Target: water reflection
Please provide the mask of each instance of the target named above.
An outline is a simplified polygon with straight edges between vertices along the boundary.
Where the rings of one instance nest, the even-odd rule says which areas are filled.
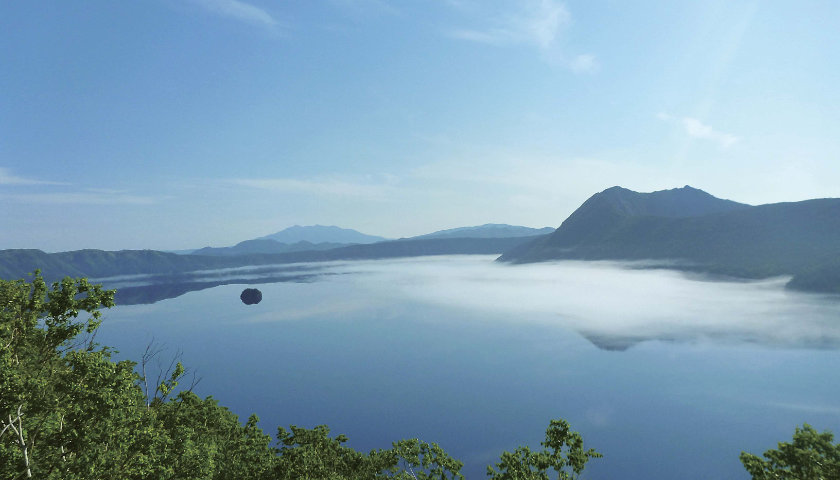
[[[483,312],[489,317],[524,325],[541,324],[560,326],[578,332],[598,347],[609,350],[624,350],[646,340],[689,342],[708,340],[718,343],[751,343],[770,346],[818,349],[840,348],[840,296],[802,293],[784,289],[788,278],[781,277],[754,281],[729,281],[666,269],[640,268],[638,263],[568,261],[527,265],[502,265],[470,259],[442,259],[411,263],[385,262],[340,266],[337,271],[354,271],[376,290],[389,289],[392,294],[436,305],[457,307],[469,312]]]
[[[516,266],[494,263],[491,256],[447,256],[397,260],[318,263],[268,266],[207,271],[169,276],[136,276],[96,280],[109,288],[118,288],[117,301],[120,305],[147,304],[222,285],[237,284],[247,285],[286,282],[341,281],[362,290],[367,297],[402,299],[425,304],[458,308],[471,312],[484,312],[488,321],[514,321],[523,325],[536,323],[560,326],[577,332],[601,349],[621,351],[648,340],[738,342],[812,349],[833,349],[840,346],[840,302],[837,297],[785,291],[786,277],[757,281],[718,281],[665,269],[639,268],[638,264],[572,261]]]
[[[484,479],[486,465],[498,460],[501,451],[529,443],[537,448],[549,418],[565,417],[606,459],[587,468],[588,478],[656,479],[744,478],[738,455],[742,451],[761,452],[790,437],[794,427],[806,422],[822,430],[840,431],[838,367],[840,363],[840,302],[835,298],[786,292],[783,278],[759,282],[704,282],[668,270],[633,270],[618,264],[574,262],[521,266],[497,265],[491,257],[451,257],[306,265],[269,271],[210,272],[213,281],[262,282],[263,302],[247,307],[238,298],[244,286],[233,284],[190,293],[169,301],[115,308],[106,313],[98,340],[117,349],[124,359],[139,359],[150,338],[184,352],[184,359],[203,379],[200,388],[244,418],[256,411],[267,433],[282,425],[331,425],[333,432],[348,434],[352,447],[365,451],[388,447],[395,439],[415,437],[435,442],[465,463],[466,479]]]
[[[337,274],[326,270],[341,265],[337,263],[275,265],[252,267],[245,267],[191,272],[166,275],[137,275],[97,278],[92,279],[92,283],[98,283],[109,289],[116,289],[115,301],[119,305],[128,305],[151,304],[163,300],[175,298],[188,293],[224,285],[239,284],[245,285],[287,282],[309,282],[320,276]]]

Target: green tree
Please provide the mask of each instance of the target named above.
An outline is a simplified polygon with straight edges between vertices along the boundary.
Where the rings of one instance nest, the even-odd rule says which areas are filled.
[[[0,280],[0,463],[0,479],[42,478],[75,480],[108,479],[268,479],[277,458],[277,450],[271,446],[271,439],[258,428],[256,416],[241,426],[238,417],[209,397],[203,400],[186,390],[169,399],[185,369],[175,362],[153,388],[151,399],[140,386],[148,383],[135,372],[135,362],[113,362],[110,349],[93,342],[93,335],[100,322],[100,308],[112,306],[114,293],[80,279],[66,278],[49,289],[37,271],[32,282]]]
[[[462,480],[462,463],[450,457],[439,445],[414,439],[397,441],[389,448],[362,453],[346,446],[347,436],[330,437],[328,427],[278,429],[277,448],[258,426],[258,418],[252,415],[243,426],[238,417],[211,397],[201,398],[177,385],[186,370],[176,357],[154,382],[145,367],[160,350],[150,346],[142,358],[138,375],[134,361],[113,362],[110,349],[94,342],[93,336],[100,323],[100,308],[114,306],[114,292],[84,280],[67,278],[48,287],[37,270],[32,281],[0,281],[0,478],[12,480],[30,478],[57,480],[138,479],[185,480],[287,480],[296,479],[321,480]],[[488,467],[493,479],[544,479],[549,468],[554,468],[563,480],[580,473],[589,458],[601,456],[593,450],[584,451],[580,435],[569,431],[568,422],[554,419],[547,430],[544,452],[532,452],[524,446],[502,456],[499,473]]]
[[[796,427],[792,442],[780,442],[777,449],[768,450],[763,455],[765,459],[746,452],[741,453],[740,460],[754,480],[840,480],[840,444],[833,444],[834,437],[830,431],[819,433],[807,423],[801,428]]]
[[[110,351],[95,344],[90,336],[100,324],[100,308],[113,306],[114,291],[106,291],[84,279],[75,280],[68,278],[53,284],[50,291],[37,270],[31,284],[21,280],[0,282],[0,431],[0,476],[7,478],[47,477],[54,474],[67,478],[106,478],[126,466],[126,461],[114,462],[114,452],[131,445],[131,429],[117,427],[117,422],[128,428],[132,422],[125,418],[125,407],[139,400],[134,384],[133,363],[110,361]],[[81,312],[88,312],[87,318],[79,319]]]
[[[279,480],[311,479],[315,480],[374,479],[384,467],[378,455],[374,453],[367,455],[344,445],[348,439],[345,435],[329,436],[330,429],[324,424],[309,429],[292,425],[289,431],[282,427],[278,428],[277,438],[280,444],[280,454],[274,476]]]
[[[349,439],[344,435],[329,437],[329,429],[325,424],[308,429],[292,425],[289,431],[282,427],[278,428],[278,439],[281,445],[274,477],[281,480],[303,479],[316,480],[370,480],[379,479],[418,480],[463,480],[460,470],[464,464],[452,458],[437,444],[429,444],[416,439],[401,440],[392,444],[392,448],[375,450],[365,454],[344,445]]]
[[[520,446],[512,452],[502,452],[501,461],[495,465],[498,471],[488,465],[487,471],[488,477],[493,480],[550,480],[549,470],[554,469],[559,480],[569,480],[578,478],[590,458],[599,458],[603,455],[592,449],[584,450],[582,436],[577,432],[571,431],[569,423],[561,419],[552,420],[546,431],[546,439],[540,444],[545,448],[541,451],[532,451],[528,446]]]
[[[111,361],[111,350],[93,342],[93,335],[100,322],[100,308],[114,306],[114,292],[89,284],[87,280],[66,278],[49,289],[37,270],[31,283],[23,281],[0,281],[0,451],[0,478],[51,478],[70,479],[147,478],[154,470],[155,449],[163,432],[154,429],[153,418],[144,406],[144,397],[138,385],[133,361]]]
[[[151,411],[155,419],[155,429],[160,432],[158,445],[155,450],[157,457],[153,463],[157,469],[153,478],[234,480],[244,478],[257,480],[267,478],[276,460],[276,450],[270,446],[271,438],[263,433],[257,426],[258,418],[252,415],[243,427],[239,422],[239,418],[211,397],[202,399],[192,392],[186,391],[180,393],[170,401],[153,403]]]
[[[439,445],[434,443],[430,444],[416,439],[408,439],[392,443],[392,449],[378,453],[383,457],[391,460],[384,462],[390,466],[386,469],[385,476],[404,480],[464,480],[459,470],[463,467],[463,463],[450,457]]]

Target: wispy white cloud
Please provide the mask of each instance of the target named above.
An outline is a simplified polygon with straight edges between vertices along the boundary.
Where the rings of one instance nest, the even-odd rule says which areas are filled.
[[[546,205],[553,205],[561,212],[555,220],[559,223],[569,213],[592,194],[614,185],[621,185],[639,191],[652,191],[678,185],[681,179],[672,178],[656,166],[643,166],[624,161],[614,161],[585,157],[568,158],[525,153],[521,154],[500,152],[482,154],[480,165],[470,158],[450,158],[416,167],[410,172],[415,178],[431,183],[447,185],[459,191],[492,192],[492,196],[497,198],[506,194],[509,201],[534,210],[542,209]],[[598,176],[591,175],[595,171],[599,172]],[[494,208],[503,208],[499,204]]]
[[[402,13],[395,3],[387,0],[331,0],[331,3],[343,9],[347,12],[351,12],[355,16],[368,16],[382,13],[390,15],[399,15]]]
[[[131,204],[142,205],[156,203],[159,199],[149,196],[134,195],[127,191],[105,188],[89,188],[78,191],[65,191],[69,188],[60,188],[71,185],[71,183],[50,181],[21,177],[14,174],[7,168],[0,167],[0,186],[49,187],[45,188],[26,189],[23,193],[18,189],[0,193],[0,199],[10,202],[17,202],[31,204],[95,204],[99,205],[116,204]]]
[[[482,31],[463,29],[457,29],[449,32],[449,36],[457,39],[493,45],[500,45],[505,43],[508,39],[504,32],[488,31]]]
[[[491,20],[487,21],[487,25],[474,29],[456,29],[450,32],[453,37],[466,40],[499,45],[519,43],[530,44],[544,49],[549,48],[555,44],[561,31],[570,21],[570,14],[564,5],[550,0],[542,0],[535,2],[524,2],[519,10],[504,12],[493,15]]]
[[[583,54],[576,56],[569,61],[568,65],[571,70],[576,73],[588,73],[597,70],[598,66],[598,62],[594,55],[588,54]]]
[[[719,131],[695,118],[689,117],[675,117],[665,113],[660,113],[656,116],[661,120],[680,124],[687,135],[694,138],[709,140],[717,143],[724,147],[728,147],[739,141],[738,137],[732,134]]]
[[[477,28],[457,28],[448,32],[449,36],[456,39],[497,46],[516,45],[528,45],[538,49],[546,60],[552,63],[562,65],[576,73],[592,72],[597,69],[598,64],[594,54],[569,55],[562,46],[562,35],[571,23],[571,15],[563,3],[552,0],[531,0],[533,1],[514,3],[518,9],[479,15],[485,18]],[[471,5],[469,9],[462,4],[449,2],[451,7],[476,15],[476,5]]]
[[[707,139],[715,141],[726,147],[727,147],[735,143],[738,139],[734,135],[718,131],[694,118],[686,117],[682,119],[682,123],[685,130],[689,135],[696,138]]]
[[[189,0],[194,4],[198,5],[205,10],[214,14],[247,23],[264,27],[274,28],[278,23],[274,17],[265,10],[252,4],[237,0]]]
[[[296,193],[326,196],[357,197],[371,199],[384,199],[394,192],[397,179],[390,175],[379,175],[374,178],[369,176],[358,178],[323,178],[307,179],[285,178],[243,178],[229,180],[234,184],[239,186],[273,191],[281,193]]]
[[[63,182],[58,182],[41,180],[22,177],[15,175],[8,169],[0,166],[0,185],[28,186],[39,185],[68,185]]]
[[[54,192],[32,193],[8,194],[0,194],[0,198],[6,201],[30,204],[79,204],[102,205],[148,205],[158,203],[159,199],[155,197],[135,195],[126,193],[95,191],[85,191],[83,192]]]
[[[782,402],[768,402],[767,405],[771,407],[788,410],[793,410],[808,413],[821,414],[840,415],[840,407],[833,405],[818,404],[812,403]]]

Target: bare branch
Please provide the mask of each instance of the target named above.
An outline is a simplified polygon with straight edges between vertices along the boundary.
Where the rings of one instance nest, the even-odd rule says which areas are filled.
[[[165,348],[161,345],[157,345],[153,337],[147,345],[145,350],[141,358],[141,368],[143,388],[146,399],[146,403],[147,407],[150,406],[153,397],[150,393],[149,383],[147,371],[147,367],[151,361],[157,357]]]
[[[146,397],[147,408],[156,402],[165,402],[170,395],[174,392],[179,385],[179,381],[187,375],[192,374],[191,382],[187,388],[180,387],[180,391],[192,391],[200,380],[193,371],[184,367],[182,363],[183,352],[179,350],[169,358],[168,366],[164,367],[160,361],[160,354],[166,350],[165,346],[156,344],[153,339],[147,346],[140,362],[142,388]],[[153,359],[157,372],[154,384],[150,384],[149,377]]]

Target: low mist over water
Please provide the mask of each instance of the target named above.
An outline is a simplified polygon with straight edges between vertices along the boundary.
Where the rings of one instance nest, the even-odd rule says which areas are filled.
[[[554,325],[570,329],[592,338],[637,340],[654,339],[694,340],[710,339],[727,342],[751,341],[763,344],[797,347],[832,347],[840,345],[840,297],[798,293],[785,290],[786,277],[757,281],[746,281],[707,277],[664,269],[654,269],[643,263],[567,261],[524,265],[495,264],[490,257],[437,257],[425,259],[361,262],[332,265],[325,272],[352,275],[330,279],[336,282],[351,282],[355,288],[366,289],[368,297],[402,299],[483,313],[488,321]]]
[[[537,447],[551,418],[563,417],[606,457],[590,463],[587,478],[645,479],[650,478],[747,478],[737,458],[742,449],[758,454],[791,437],[794,427],[807,421],[819,430],[840,431],[840,385],[835,381],[840,359],[840,298],[787,292],[784,278],[755,282],[715,281],[637,264],[566,262],[516,266],[495,263],[490,255],[298,265],[291,267],[307,275],[276,282],[290,266],[249,272],[248,283],[261,283],[262,303],[246,306],[239,299],[242,283],[207,287],[149,305],[120,306],[106,313],[99,340],[118,349],[125,358],[138,359],[150,339],[183,353],[183,361],[202,377],[197,393],[213,395],[239,415],[258,413],[268,434],[279,425],[329,425],[334,433],[346,433],[355,449],[384,448],[400,438],[418,437],[436,443],[464,462],[467,479],[484,479],[484,468],[503,452],[524,443]]]

